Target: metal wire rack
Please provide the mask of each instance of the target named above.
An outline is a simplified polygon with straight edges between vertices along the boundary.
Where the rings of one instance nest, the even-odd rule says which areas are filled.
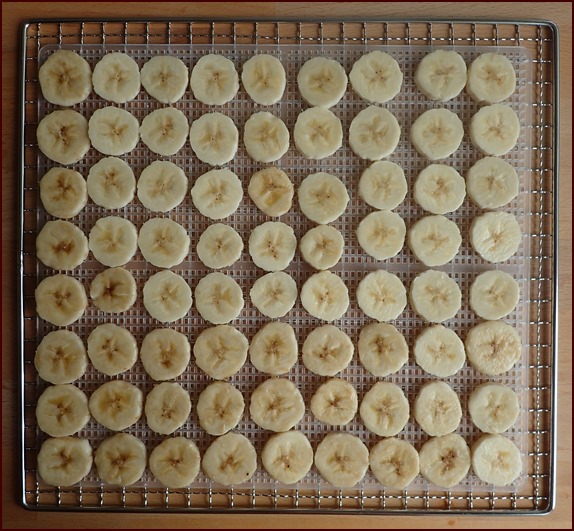
[[[557,210],[558,52],[557,28],[550,23],[475,21],[259,21],[212,21],[198,20],[110,21],[31,21],[23,26],[22,40],[21,163],[22,238],[19,259],[19,279],[21,290],[21,331],[22,503],[29,509],[77,510],[236,511],[375,513],[419,514],[427,512],[540,514],[551,510],[554,502],[555,455]],[[42,329],[35,314],[34,293],[39,273],[35,252],[35,236],[43,221],[37,194],[41,166],[34,132],[42,111],[36,75],[45,47],[79,45],[95,50],[128,46],[140,49],[153,45],[169,45],[176,48],[224,45],[239,52],[250,47],[282,44],[305,48],[307,52],[327,43],[354,54],[369,45],[397,46],[411,52],[431,46],[456,46],[462,54],[485,46],[526,48],[530,78],[523,90],[528,127],[524,141],[526,155],[521,167],[530,186],[523,203],[516,206],[527,214],[525,232],[529,236],[524,266],[523,293],[529,294],[519,318],[524,330],[526,350],[523,374],[518,374],[518,384],[528,382],[524,394],[523,449],[527,459],[525,479],[512,489],[497,489],[473,483],[447,491],[418,482],[405,491],[390,491],[368,483],[355,490],[334,489],[318,482],[302,483],[290,489],[272,482],[257,481],[250,485],[221,489],[206,481],[182,490],[163,489],[152,481],[120,489],[89,481],[72,488],[52,488],[38,481],[35,460],[40,441],[33,410],[41,387],[32,361]]]

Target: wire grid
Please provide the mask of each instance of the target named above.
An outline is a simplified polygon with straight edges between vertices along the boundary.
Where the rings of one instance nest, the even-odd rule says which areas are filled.
[[[553,414],[542,399],[552,393],[553,386],[542,385],[541,373],[552,371],[551,360],[542,361],[541,327],[552,328],[549,321],[542,322],[542,305],[552,303],[552,297],[542,299],[542,282],[542,262],[552,265],[553,253],[540,248],[544,239],[551,239],[553,224],[543,231],[529,220],[551,221],[552,203],[543,205],[542,199],[552,199],[552,174],[545,175],[531,163],[530,153],[540,162],[543,144],[537,131],[547,132],[552,127],[537,127],[535,110],[547,82],[536,79],[535,73],[542,70],[539,52],[528,45],[542,39],[543,26],[537,27],[536,37],[521,37],[518,25],[512,37],[501,36],[501,25],[489,25],[494,32],[490,38],[481,36],[487,24],[459,24],[471,28],[471,37],[454,37],[457,24],[387,23],[156,23],[83,23],[49,24],[58,34],[47,38],[46,23],[27,27],[26,44],[37,44],[30,61],[45,60],[48,53],[63,45],[82,43],[81,52],[93,65],[105,50],[115,50],[121,42],[140,65],[154,53],[172,53],[184,58],[196,58],[210,50],[227,54],[240,66],[257,48],[280,55],[289,72],[320,51],[339,60],[348,69],[369,45],[396,45],[390,50],[405,71],[405,89],[388,107],[398,118],[403,128],[398,158],[392,158],[405,169],[410,183],[424,165],[404,135],[415,115],[408,106],[417,96],[411,82],[415,64],[429,51],[427,45],[452,45],[468,62],[477,54],[475,46],[496,45],[516,64],[520,85],[512,103],[533,135],[521,134],[521,144],[509,157],[525,184],[511,209],[521,220],[526,237],[522,253],[509,266],[511,272],[519,274],[524,303],[509,319],[520,329],[527,345],[525,363],[500,380],[512,385],[522,397],[526,413],[510,435],[524,451],[528,473],[510,489],[492,489],[469,476],[460,486],[444,493],[419,478],[404,492],[385,491],[368,477],[358,489],[338,490],[328,486],[313,472],[293,490],[274,483],[262,472],[258,472],[250,485],[223,491],[202,478],[185,491],[168,492],[146,474],[141,483],[120,490],[102,486],[93,474],[77,488],[57,489],[38,483],[34,470],[34,455],[39,442],[32,410],[42,387],[30,365],[37,342],[32,292],[37,282],[34,249],[35,227],[29,228],[32,221],[41,227],[46,217],[42,212],[35,221],[35,205],[24,204],[24,278],[31,286],[24,298],[25,326],[24,388],[25,396],[25,501],[30,507],[65,507],[217,509],[231,508],[380,510],[385,511],[433,510],[492,511],[505,510],[542,511],[551,505],[551,445],[542,448],[543,439],[550,439],[550,430],[541,428],[542,417]],[[356,182],[365,164],[350,156],[346,145],[334,158],[318,163],[308,163],[289,150],[286,167],[296,184],[311,171],[325,170],[340,175],[346,182],[353,200],[337,225],[351,246],[337,269],[350,289],[351,301],[364,270],[376,268],[377,264],[360,251],[353,236],[358,221],[371,210],[357,198]],[[454,274],[465,294],[476,272],[487,268],[471,252],[466,237],[468,223],[478,211],[467,201],[452,217],[461,227],[464,243],[454,262],[442,269]],[[246,200],[230,221],[245,241],[253,227],[266,219]],[[426,268],[415,264],[407,249],[384,265],[408,284],[416,272]],[[424,378],[411,360],[405,370],[388,379],[401,385],[411,402]],[[273,109],[291,127],[300,109],[294,83],[290,83],[282,104]],[[208,223],[195,214],[189,224],[190,198],[171,216],[184,224],[195,242]],[[144,313],[136,307],[115,321],[128,327],[140,342],[148,328]],[[346,131],[353,115],[367,105],[349,91],[336,108]],[[245,293],[260,273],[253,269],[246,252],[232,271]],[[313,376],[299,366],[288,375],[300,387],[306,400],[323,380]],[[246,298],[247,304],[238,326],[250,339],[264,322]],[[239,128],[255,108],[242,90],[229,108]],[[374,381],[355,362],[342,375],[356,385],[360,398]],[[355,344],[364,317],[354,303],[339,325],[349,333]],[[247,365],[234,382],[247,396],[265,377]],[[192,403],[209,380],[198,369],[177,379],[192,393]],[[32,164],[24,188],[24,201],[35,201],[37,177],[44,173],[46,160],[40,156],[36,170]],[[291,314],[301,343],[307,331],[321,323],[308,317],[298,303]],[[177,269],[194,286],[205,270],[192,253]],[[452,379],[456,390],[464,397],[478,381],[467,366]],[[187,146],[176,161],[193,179],[209,168],[194,161]],[[411,343],[423,324],[408,310],[397,324]],[[140,144],[126,159],[137,173],[155,157]],[[256,168],[241,149],[231,167],[245,182]],[[83,339],[103,317],[91,307],[75,329]],[[308,412],[299,427],[316,443],[326,432]],[[97,218],[110,213],[90,204],[82,213],[80,227],[87,233]],[[203,452],[212,438],[198,432],[194,414],[181,432],[193,437]],[[423,214],[409,196],[397,210],[409,225]],[[462,335],[476,319],[465,303],[453,326]],[[299,239],[311,226],[295,208],[285,221],[294,227]],[[238,428],[260,446],[267,437],[244,417]],[[152,386],[139,363],[125,376],[146,391]],[[205,326],[194,310],[184,326],[175,327],[192,337]],[[289,269],[299,285],[313,272],[298,257]],[[144,420],[128,430],[147,441],[149,451],[160,439],[148,434]],[[89,438],[95,448],[105,434],[93,420],[80,435]],[[478,157],[466,139],[460,151],[473,154],[455,162],[463,173]],[[451,104],[465,122],[477,108],[466,99]],[[189,94],[177,104],[192,120],[204,111],[190,104]],[[101,380],[91,368],[80,385],[90,393]],[[150,215],[136,205],[125,212],[139,226]],[[422,435],[411,419],[402,437],[419,444]],[[479,435],[465,416],[459,430],[470,443]],[[376,440],[357,420],[350,426],[369,446]],[[152,110],[160,106],[142,92],[134,107]],[[148,268],[139,253],[132,264],[136,278],[145,276]],[[102,266],[90,261],[82,267],[81,276],[89,281]],[[52,109],[36,94],[29,98],[27,89],[26,110],[40,100],[40,116]],[[91,97],[80,111],[88,115],[103,102]],[[93,149],[78,170],[82,173],[96,161]],[[534,385],[519,393],[530,372],[535,374]],[[418,94],[416,108],[434,106]],[[39,338],[50,329],[39,319]],[[25,147],[37,156],[33,137]],[[28,78],[28,60],[25,77],[34,91],[34,76]],[[406,35],[394,36],[399,26],[406,30]],[[543,349],[553,349],[551,335]],[[145,33],[136,33],[131,27],[145,27]],[[541,468],[541,458],[546,458],[547,468]],[[27,127],[35,124],[27,115]],[[295,45],[276,47],[268,43]],[[424,26],[425,36],[416,35]],[[98,34],[101,40],[89,45]],[[41,277],[51,273],[40,269]]]

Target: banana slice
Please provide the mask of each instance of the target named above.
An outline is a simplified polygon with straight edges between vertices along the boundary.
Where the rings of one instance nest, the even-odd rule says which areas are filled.
[[[137,360],[138,352],[136,339],[127,329],[112,323],[107,323],[98,326],[92,330],[87,340],[87,349],[88,355],[95,369],[109,376],[114,376],[131,369]]]
[[[252,444],[245,436],[235,433],[229,433],[217,438],[208,448],[203,456],[202,465],[202,469],[209,478],[215,482],[225,485],[236,485],[249,481],[257,469],[257,454]]]
[[[516,113],[510,106],[503,104],[496,104],[483,107],[471,118],[469,132],[472,143],[476,147],[486,155],[497,156],[501,156],[507,153],[515,147],[520,133],[520,121]]]
[[[349,297],[347,287],[341,278],[337,275],[328,271],[323,271],[313,275],[306,280],[302,287],[300,294],[301,302],[305,310],[312,316],[318,319],[330,322],[339,319],[347,312],[349,305]]]
[[[207,172],[197,178],[191,190],[191,195],[194,205],[201,214],[213,220],[219,220],[228,217],[236,211],[243,197],[243,192],[241,182],[236,174],[227,169],[216,169]]]
[[[410,134],[411,142],[419,153],[432,161],[448,157],[454,153],[460,147],[464,133],[463,123],[455,113],[445,108],[427,110],[417,118],[411,127]]]
[[[414,402],[413,415],[416,421],[426,433],[432,436],[443,436],[456,430],[460,423],[462,416],[462,411],[460,402],[456,393],[446,382],[440,381],[431,381],[422,386]]]
[[[413,309],[418,315],[427,321],[433,323],[438,323],[450,319],[456,315],[461,307],[462,294],[458,284],[445,273],[440,271],[428,270],[418,275],[411,284],[410,293],[410,302]]]
[[[333,376],[347,367],[352,359],[354,352],[354,346],[351,340],[347,334],[333,325],[324,325],[314,329],[309,333],[302,346],[302,361],[306,368],[312,372],[321,376]]]
[[[232,100],[236,95],[239,89],[239,77],[232,61],[220,55],[213,54],[209,54],[200,58],[195,65],[191,73],[190,82],[191,89],[195,98],[201,102],[208,105],[222,105]]]
[[[284,223],[280,222],[266,222],[253,229],[249,238],[249,253],[255,265],[266,271],[274,272],[285,269],[292,262],[297,246],[297,241],[293,229]]]
[[[485,383],[475,388],[470,395],[468,401],[468,410],[473,423],[482,431],[488,433],[503,433],[513,426],[519,416],[520,410],[520,406],[518,398],[515,392],[509,387],[505,385],[496,383]]]
[[[484,259],[490,262],[495,263],[506,261],[516,253],[521,243],[522,235],[519,223],[514,215],[506,212],[488,212],[476,217],[475,217],[470,227],[469,234],[470,243],[476,252]]]
[[[76,171],[70,169],[54,167],[50,169],[42,178],[39,185],[40,189],[40,197],[46,211],[54,217],[68,219],[73,217],[79,213],[86,205],[88,196],[87,191],[86,180]]]
[[[372,323],[363,327],[359,335],[358,346],[358,352],[361,363],[372,375],[379,377],[384,377],[397,372],[408,362],[408,346],[404,336],[400,333],[396,327],[390,324],[382,323]]]
[[[76,321],[82,317],[88,303],[84,287],[78,280],[63,274],[58,274],[53,276],[43,279],[38,285],[35,291],[36,311],[39,317],[52,324],[59,326],[66,326]]]
[[[467,91],[472,98],[479,103],[484,103],[491,104],[500,102],[508,98],[514,93],[516,86],[516,74],[511,62],[504,55],[493,53],[486,53],[478,56],[471,64],[468,70]]]
[[[138,387],[125,381],[119,380],[114,380],[103,384],[94,391],[90,397],[89,402],[89,410],[98,423],[107,428],[114,431],[121,431],[135,424],[140,418],[142,414],[143,400],[143,393]]]
[[[301,239],[299,247],[303,259],[313,267],[318,270],[326,270],[336,265],[340,260],[344,250],[344,239],[341,233],[333,227],[328,225],[319,225],[309,230]]]
[[[426,266],[431,267],[443,265],[449,262],[455,257],[459,250],[462,242],[462,238],[457,224],[445,217],[440,215],[423,217],[413,224],[409,230],[407,241],[409,246],[416,258],[422,262]]]
[[[163,156],[169,156],[177,154],[182,148],[187,140],[189,124],[183,112],[173,107],[168,107],[154,110],[144,118],[141,124],[139,131],[142,140],[151,151]]]
[[[137,185],[137,192],[138,198],[144,207],[154,212],[168,212],[180,204],[184,199],[188,190],[188,179],[183,170],[179,167],[169,161],[154,161],[141,172]]]
[[[215,382],[205,388],[199,396],[196,407],[197,413],[201,427],[209,434],[219,436],[224,434],[233,429],[237,426],[243,415],[245,406],[243,397],[240,391],[231,384],[226,382]]]
[[[151,276],[146,282],[143,289],[143,304],[150,315],[154,318],[163,323],[176,321],[186,315],[189,311],[192,305],[192,294],[190,286],[182,277],[171,271],[162,271]]]
[[[289,147],[289,132],[283,121],[279,118],[268,112],[259,112],[251,115],[245,123],[243,140],[248,154],[255,161],[267,163],[279,160],[287,151]]]
[[[346,433],[329,433],[317,446],[314,459],[315,465],[323,478],[335,487],[352,487],[362,480],[366,473],[369,465],[369,451],[359,437]]]
[[[49,56],[45,62],[39,67],[38,78],[43,96],[50,103],[65,107],[70,107],[85,100],[92,91],[92,75],[89,63],[77,53],[69,50],[57,50]]]
[[[50,485],[63,487],[73,485],[83,480],[91,470],[93,462],[92,449],[88,440],[71,437],[59,437],[47,439],[43,442],[37,457],[38,472],[44,482]]]
[[[187,67],[179,58],[168,55],[162,55],[153,57],[142,66],[141,73],[141,81],[142,85],[149,95],[162,103],[174,103],[183,97],[188,84],[189,75]]]
[[[67,221],[58,220],[54,221],[49,221],[43,226],[36,239],[36,254],[38,259],[47,266],[59,270],[71,270],[79,266],[87,258],[88,252],[88,240],[83,232],[77,226]]]
[[[498,321],[488,321],[477,325],[470,329],[465,340],[466,353],[470,362],[475,369],[487,375],[493,376],[502,374],[510,370],[520,360],[522,353],[522,341],[518,333],[511,325]]]
[[[495,209],[506,205],[512,201],[518,194],[519,190],[519,180],[516,170],[507,162],[497,157],[486,157],[476,162],[468,171],[466,177],[467,192],[470,198],[475,204],[484,209]]]
[[[376,382],[365,395],[361,403],[360,410],[360,416],[367,429],[378,435],[388,437],[393,436],[403,430],[409,418],[409,405],[408,401],[400,387],[390,382]]]
[[[369,454],[369,462],[371,470],[376,479],[384,488],[399,489],[405,489],[416,477],[419,473],[419,456],[417,451],[409,442],[396,438],[385,438],[373,446]]]
[[[93,280],[90,287],[90,296],[95,306],[103,312],[114,313],[119,313],[127,311],[135,303],[137,294],[137,287],[133,275],[127,270],[121,267],[117,267],[107,269],[98,274]]]
[[[357,393],[354,387],[348,382],[339,378],[332,378],[321,385],[313,395],[311,399],[310,406],[313,415],[320,421],[330,425],[339,426],[347,424],[352,421],[358,409],[358,400]]]
[[[230,226],[219,223],[208,226],[207,228],[201,235],[197,243],[196,249],[198,257],[207,267],[214,269],[219,269],[230,266],[240,258],[244,247],[242,239],[236,231]]]
[[[439,437],[433,437],[423,444],[419,452],[420,472],[425,478],[436,486],[448,489],[460,483],[467,474],[470,468],[471,462],[470,450],[464,438],[457,434],[450,434]]]
[[[471,307],[480,318],[491,320],[495,320],[503,318],[512,312],[516,307],[519,301],[520,295],[520,289],[518,283],[511,275],[499,270],[492,270],[484,272],[477,276],[471,285],[469,301]]]
[[[140,356],[144,369],[150,377],[157,381],[161,381],[173,379],[182,374],[188,366],[190,359],[190,345],[189,341],[185,335],[172,329],[166,328],[161,329],[156,329],[148,333],[143,339],[140,350]]]
[[[35,367],[41,379],[53,384],[66,384],[71,383],[80,378],[85,374],[87,367],[88,360],[83,342],[76,333],[68,330],[58,330],[49,333],[43,337],[36,350],[34,361]]]
[[[124,161],[115,157],[105,157],[90,168],[87,180],[87,189],[90,197],[94,203],[108,209],[117,209],[122,208],[128,204],[133,200],[136,186],[136,182],[134,174],[129,165]]]
[[[145,222],[140,229],[138,240],[138,245],[146,261],[158,267],[170,268],[181,263],[185,259],[189,252],[190,238],[184,227],[168,218],[152,218]]]
[[[396,213],[389,210],[381,210],[369,214],[360,222],[356,231],[359,244],[365,252],[378,260],[384,260],[397,255],[402,249],[405,241],[406,227],[403,219]]]
[[[119,104],[125,103],[136,98],[140,90],[140,76],[139,67],[135,60],[125,53],[119,52],[113,52],[105,55],[95,66],[92,78],[94,90],[99,96],[106,100]]]
[[[139,140],[139,124],[137,119],[127,111],[114,106],[110,106],[95,110],[89,121],[88,134],[93,147],[103,154],[117,156],[131,152],[136,146]]]
[[[166,439],[152,450],[149,459],[149,468],[152,473],[160,483],[166,487],[175,489],[189,486],[195,479],[199,472],[201,459],[199,450],[193,441],[184,437],[175,437]]]
[[[342,181],[333,175],[322,172],[309,174],[301,183],[299,187],[298,194],[299,203],[302,213],[309,219],[317,223],[324,224],[334,221],[343,214],[347,206],[349,200],[349,196],[345,185]]]
[[[458,96],[465,87],[467,80],[467,68],[463,58],[459,54],[454,51],[448,50],[437,50],[424,57],[417,67],[414,77],[415,83],[420,92],[421,92],[430,99],[436,101],[448,101]]]
[[[433,214],[443,214],[457,210],[462,204],[464,200],[466,187],[464,178],[452,167],[442,164],[431,164],[419,173],[413,189],[413,196],[416,202],[425,210]]]
[[[235,327],[228,325],[221,325],[204,329],[196,339],[193,349],[196,365],[212,378],[218,380],[224,380],[236,374],[246,362],[249,345],[247,338]]]
[[[124,433],[118,433],[105,439],[96,450],[94,460],[99,477],[105,482],[112,485],[126,486],[134,483],[141,479],[146,467],[147,455],[146,449],[144,444],[141,440],[130,434]]]
[[[375,106],[371,106],[360,111],[352,121],[349,130],[349,144],[354,153],[362,159],[373,161],[379,160],[387,157],[395,151],[399,141],[401,129],[397,120],[387,109]]]
[[[250,180],[248,188],[248,193],[250,197],[259,209],[265,214],[272,217],[278,217],[288,212],[291,209],[294,192],[294,188],[293,184],[286,173],[277,167],[271,166],[253,174]]]
[[[359,182],[359,195],[366,203],[378,209],[383,209],[392,210],[405,200],[407,192],[407,182],[403,170],[399,165],[389,161],[376,161],[364,170],[361,175]]]
[[[253,392],[251,396],[249,411],[252,419],[261,428],[277,432],[286,432],[300,422],[305,412],[305,405],[301,394],[294,383],[284,378],[270,378],[258,386]]]
[[[276,103],[281,100],[286,86],[286,76],[284,67],[279,60],[271,55],[265,54],[257,54],[244,63],[242,71],[241,80],[246,91],[253,101],[261,105],[271,105]]]
[[[131,261],[137,250],[138,235],[135,225],[127,219],[115,216],[110,216],[98,219],[89,234],[89,247],[93,254],[95,259],[104,265],[111,267],[115,267],[124,265]]]
[[[200,280],[196,287],[195,291],[196,307],[202,318],[213,324],[226,324],[235,319],[239,316],[243,308],[244,304],[243,294],[241,288],[234,279],[219,272],[215,272],[207,275]]]
[[[378,51],[374,51],[364,55],[353,64],[349,77],[353,90],[361,97],[369,102],[376,103],[384,103],[394,98],[400,91],[403,80],[403,75],[397,62],[394,58],[385,52]]]
[[[293,139],[297,148],[304,157],[310,159],[322,159],[331,156],[342,146],[343,134],[341,122],[339,118],[330,111],[322,107],[313,107],[302,112],[298,115],[293,132]]]
[[[47,388],[39,397],[36,408],[36,417],[39,428],[52,437],[59,437],[72,435],[84,428],[90,419],[90,412],[88,408],[88,400],[84,392],[71,384],[65,384],[63,385],[54,385]]]
[[[441,325],[434,325],[423,330],[418,336],[415,341],[414,350],[415,361],[423,370],[432,375],[444,378],[456,374],[463,366],[466,360],[466,356],[463,342],[454,331]]]
[[[343,67],[337,61],[324,57],[314,57],[303,64],[299,71],[297,78],[297,84],[303,100],[312,106],[320,106],[326,108],[331,107],[339,102],[344,95],[347,87],[347,76]]]
[[[261,453],[262,464],[269,475],[275,480],[288,485],[296,483],[305,477],[309,471],[313,463],[313,449],[308,439],[302,432],[296,431],[290,431],[273,435],[265,444]]]
[[[156,433],[165,434],[171,434],[183,425],[187,420],[191,411],[191,400],[188,392],[184,390],[182,386],[176,383],[164,382],[156,386],[148,393],[146,397],[144,410],[148,427]]]
[[[290,324],[281,322],[270,322],[263,326],[255,335],[251,341],[249,348],[249,355],[251,363],[258,371],[275,376],[286,373],[297,363],[298,355],[298,344],[294,329]]]
[[[480,437],[472,446],[472,467],[474,472],[481,481],[497,486],[503,486],[510,485],[519,477],[522,472],[522,458],[519,450],[513,442],[504,436],[496,434],[487,434]]]
[[[267,274],[257,279],[254,283],[250,291],[251,300],[254,306],[264,315],[271,318],[277,318],[285,316],[293,307],[296,301],[298,292],[296,283],[291,276],[286,273],[280,271]]]
[[[238,142],[239,134],[237,128],[229,116],[216,112],[203,115],[199,118],[193,121],[190,128],[189,136],[190,144],[195,154],[200,160],[213,166],[223,165],[230,161],[234,158],[238,148]]]
[[[407,304],[406,289],[398,276],[381,269],[368,273],[359,283],[356,293],[358,305],[366,315],[380,322],[394,320],[403,312]]]
[[[51,160],[64,165],[72,164],[80,161],[87,153],[90,148],[90,137],[88,133],[88,121],[79,113],[69,109],[64,110],[57,110],[43,117],[38,126],[36,132],[37,141],[39,149]]]

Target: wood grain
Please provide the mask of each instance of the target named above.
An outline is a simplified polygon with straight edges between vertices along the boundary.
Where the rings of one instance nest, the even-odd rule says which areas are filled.
[[[561,90],[560,113],[561,118],[559,267],[560,271],[559,384],[559,412],[557,486],[558,498],[556,510],[544,519],[523,517],[501,518],[438,516],[430,521],[437,528],[519,527],[524,528],[572,528],[572,408],[572,232],[572,108],[571,104],[572,84],[572,3],[465,3],[464,8],[457,2],[407,3],[174,3],[109,2],[91,3],[26,3],[2,2],[2,176],[2,332],[2,528],[75,528],[125,527],[130,528],[194,527],[217,528],[225,527],[248,528],[282,527],[317,528],[424,528],[430,525],[427,517],[288,515],[267,516],[263,515],[181,515],[133,514],[120,516],[112,514],[62,514],[29,512],[18,506],[16,489],[18,473],[17,354],[15,328],[17,319],[15,308],[17,190],[16,142],[18,89],[17,84],[18,33],[21,22],[27,18],[48,17],[52,18],[129,17],[207,17],[302,18],[354,17],[403,18],[407,17],[513,19],[525,17],[552,20],[559,24],[561,55]]]

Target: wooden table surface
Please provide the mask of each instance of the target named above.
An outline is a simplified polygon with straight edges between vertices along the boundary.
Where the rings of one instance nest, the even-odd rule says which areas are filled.
[[[572,57],[572,3],[472,3],[458,4],[454,2],[418,3],[262,3],[110,3],[22,3],[2,2],[2,9],[2,258],[2,491],[2,528],[24,527],[91,528],[109,527],[150,528],[173,527],[242,527],[255,528],[272,527],[363,528],[394,527],[398,528],[461,527],[572,528],[572,408],[572,329],[572,246],[571,235],[572,213]],[[251,17],[255,18],[314,17],[376,17],[383,19],[394,17],[536,19],[552,20],[558,23],[560,31],[561,100],[560,105],[561,129],[560,214],[560,247],[559,412],[557,486],[558,498],[556,510],[544,519],[527,517],[468,517],[450,516],[424,517],[279,515],[271,517],[263,515],[183,515],[133,514],[120,516],[112,514],[65,514],[29,512],[17,505],[16,490],[10,487],[17,484],[17,365],[15,296],[16,232],[15,222],[20,214],[16,211],[17,171],[16,160],[17,114],[18,33],[20,24],[25,18],[103,18],[111,15],[118,17]]]

